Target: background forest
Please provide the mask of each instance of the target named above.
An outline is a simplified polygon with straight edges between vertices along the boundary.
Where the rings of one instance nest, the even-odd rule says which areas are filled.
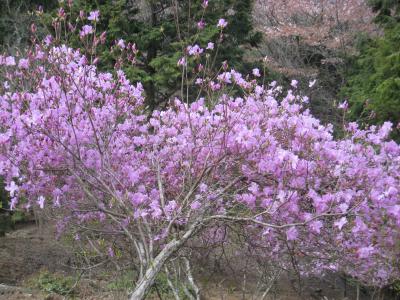
[[[345,1],[341,0],[300,1],[248,0],[211,1],[212,13],[207,13],[204,20],[205,24],[215,24],[221,15],[227,16],[229,23],[224,44],[220,48],[215,66],[220,66],[222,61],[229,61],[230,66],[240,71],[248,71],[262,63],[265,67],[263,73],[269,81],[276,80],[285,86],[294,78],[305,85],[300,88],[309,93],[308,82],[315,79],[318,85],[312,92],[311,110],[315,115],[326,122],[336,123],[340,119],[335,108],[344,100],[349,101],[352,119],[357,120],[363,124],[381,124],[388,119],[396,125],[399,121],[398,83],[399,67],[399,2],[394,0]],[[97,29],[107,31],[107,42],[101,50],[101,68],[110,69],[114,62],[109,48],[115,40],[122,38],[127,42],[135,42],[139,52],[139,62],[134,66],[124,68],[130,80],[144,82],[149,109],[164,105],[179,88],[180,71],[176,64],[182,49],[193,37],[193,32],[178,32],[171,14],[173,1],[125,1],[79,0],[74,2],[75,15],[81,10],[89,11],[99,9],[102,17]],[[0,4],[0,47],[4,50],[11,50],[16,53],[29,45],[31,23],[38,19],[37,9],[41,6],[44,13],[40,18],[42,26],[39,30],[42,35],[53,32],[52,20],[57,17],[58,1],[14,0],[3,0]],[[188,6],[190,4],[192,17],[201,19],[201,5],[195,2],[180,1],[179,6],[182,29],[186,25]],[[206,30],[199,32],[198,40],[205,42],[218,36],[218,29],[206,26]],[[70,36],[71,44],[80,37]],[[67,1],[61,1],[61,6],[67,5]]]

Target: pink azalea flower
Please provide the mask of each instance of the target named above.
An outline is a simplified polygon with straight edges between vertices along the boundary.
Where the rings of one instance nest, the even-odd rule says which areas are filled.
[[[45,198],[43,196],[39,196],[37,202],[40,208],[42,209],[44,208]]]
[[[90,12],[88,19],[88,20],[96,22],[100,21],[99,20],[100,13],[99,10],[94,11]]]
[[[19,188],[14,181],[11,181],[10,184],[5,187],[5,190],[8,191],[11,197],[15,197],[13,196],[15,195],[17,191],[18,193]]]
[[[334,222],[334,226],[338,228],[340,231],[346,223],[347,223],[347,221],[346,217],[342,217],[342,218]]]
[[[204,51],[203,49],[196,44],[197,45],[192,46],[188,46],[187,49],[188,54],[191,56],[200,56]]]
[[[197,28],[201,30],[204,29],[206,24],[202,18],[197,24]]]
[[[260,72],[258,68],[254,68],[252,71],[252,74],[256,77],[260,77],[261,76]]]
[[[228,24],[228,22],[224,19],[220,18],[222,19],[219,19],[217,26],[217,27],[222,29],[225,28]]]
[[[114,256],[115,258],[115,254],[112,248],[113,247],[109,247],[108,249],[108,253],[109,257],[113,258]]]
[[[22,69],[28,69],[29,67],[29,60],[27,59],[20,59],[18,65],[19,68]]]
[[[117,46],[122,49],[125,49],[126,45],[125,46],[125,41],[123,39],[119,39],[117,43]]]
[[[90,25],[84,25],[82,28],[81,32],[80,30],[80,37],[82,38],[88,35],[93,33],[94,31],[92,26]]]
[[[186,66],[187,65],[186,58],[185,57],[181,57],[178,61],[177,65],[180,66]]]
[[[15,58],[13,56],[9,56],[5,58],[5,65],[8,66],[14,66],[16,65]]]
[[[196,201],[192,202],[190,207],[191,207],[192,210],[196,210],[200,208],[201,207],[201,203],[199,201]]]
[[[298,236],[298,233],[297,228],[293,226],[294,227],[290,227],[286,232],[287,241],[288,240],[296,240]]]
[[[372,255],[375,249],[371,244],[370,246],[361,248],[360,249],[359,248],[357,252],[360,258],[367,258]]]
[[[347,110],[348,108],[348,102],[346,101],[343,102],[338,105],[339,110],[340,109]]]

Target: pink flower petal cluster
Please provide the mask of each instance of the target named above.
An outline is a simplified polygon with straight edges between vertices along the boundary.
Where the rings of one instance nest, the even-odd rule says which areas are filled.
[[[217,27],[221,29],[225,28],[228,24],[228,22],[224,19],[219,19],[217,26]]]
[[[189,46],[188,46],[186,50],[187,50],[187,53],[191,56],[200,56],[204,51],[204,49],[200,47],[200,46],[196,44],[197,45]]]
[[[84,25],[82,28],[81,32],[80,30],[80,37],[82,38],[88,35],[93,33],[94,31],[93,27],[90,25]]]
[[[96,11],[91,11],[89,15],[88,20],[92,21],[97,22],[99,21],[100,13],[97,9]]]

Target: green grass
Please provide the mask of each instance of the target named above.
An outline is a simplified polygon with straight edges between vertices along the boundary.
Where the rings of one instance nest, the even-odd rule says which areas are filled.
[[[32,282],[35,287],[48,294],[52,294],[53,293],[65,296],[74,296],[74,287],[76,280],[71,276],[66,276],[59,274],[54,274],[47,271],[41,271],[37,278],[33,279]]]

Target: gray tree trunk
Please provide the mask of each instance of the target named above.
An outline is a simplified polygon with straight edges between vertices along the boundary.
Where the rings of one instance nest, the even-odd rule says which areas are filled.
[[[137,284],[133,292],[130,297],[130,300],[143,300],[145,297],[149,289],[153,284],[156,277],[164,265],[167,260],[171,258],[171,257],[194,233],[199,230],[201,226],[201,222],[198,220],[194,222],[180,239],[174,239],[166,244],[162,251],[161,251],[149,265],[143,277]]]

